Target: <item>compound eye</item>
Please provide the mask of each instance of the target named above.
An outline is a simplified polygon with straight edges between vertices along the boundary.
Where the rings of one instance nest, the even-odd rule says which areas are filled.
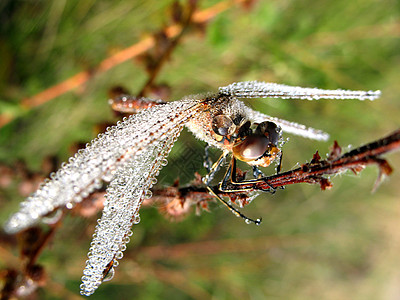
[[[259,124],[256,129],[255,134],[264,135],[268,138],[271,144],[276,145],[277,145],[278,142],[281,136],[280,134],[281,130],[275,123],[268,121],[266,121]]]
[[[225,115],[218,115],[216,116],[215,116],[212,122],[212,128],[214,132],[218,135],[223,136],[231,135],[235,130],[235,125],[231,119],[231,118]]]
[[[235,157],[243,161],[248,161],[255,160],[261,157],[266,153],[268,149],[269,141],[267,137],[258,135],[251,135],[246,138],[243,142],[233,147],[233,153]]]

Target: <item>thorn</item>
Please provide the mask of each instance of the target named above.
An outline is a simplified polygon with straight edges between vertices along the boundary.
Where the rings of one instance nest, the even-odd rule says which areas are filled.
[[[321,158],[318,151],[316,151],[316,152],[313,156],[312,160],[311,160],[310,164],[315,164],[319,163]]]
[[[327,160],[330,161],[337,159],[341,154],[342,150],[337,141],[335,140],[330,152],[328,156]]]
[[[386,160],[382,159],[376,158],[376,162],[378,165],[379,171],[378,176],[374,184],[373,188],[371,192],[374,193],[378,188],[385,178],[386,176],[390,175],[393,171],[392,167],[389,164]]]
[[[321,190],[324,190],[329,189],[333,186],[331,182],[326,178],[321,178],[320,182],[319,182]]]

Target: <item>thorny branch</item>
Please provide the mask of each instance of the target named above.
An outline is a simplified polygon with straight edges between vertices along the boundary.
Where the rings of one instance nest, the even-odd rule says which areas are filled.
[[[258,183],[251,187],[257,190],[266,190],[271,189],[270,185],[275,188],[297,183],[319,183],[322,190],[333,187],[330,181],[323,175],[328,175],[337,174],[349,170],[353,171],[356,174],[362,170],[365,166],[372,164],[376,164],[380,172],[375,187],[380,183],[384,175],[388,175],[392,172],[392,168],[385,159],[380,158],[381,155],[400,148],[400,130],[398,130],[383,138],[355,149],[341,155],[341,148],[335,140],[331,151],[327,159],[322,160],[317,151],[310,162],[302,165],[298,168],[284,173],[267,177],[267,183]]]
[[[376,182],[374,186],[374,191],[385,176],[390,175],[393,170],[387,161],[380,156],[392,151],[400,149],[400,129],[383,138],[357,148],[343,154],[341,148],[336,141],[335,141],[330,153],[326,159],[322,160],[318,152],[315,153],[311,161],[303,164],[299,167],[286,172],[266,177],[264,182],[259,182],[252,184],[248,184],[249,191],[238,193],[229,192],[225,193],[219,191],[218,186],[213,186],[213,190],[221,197],[225,196],[230,198],[231,201],[243,206],[249,202],[249,192],[260,190],[274,192],[274,189],[288,185],[299,183],[319,184],[322,190],[331,188],[332,184],[327,177],[334,174],[338,174],[350,170],[356,174],[363,170],[367,165],[376,164],[379,169],[379,174]],[[186,213],[191,205],[195,205],[203,208],[207,208],[207,202],[213,199],[209,194],[206,188],[202,184],[198,176],[195,181],[189,186],[179,188],[176,183],[172,186],[165,189],[156,189],[152,191],[154,196],[150,201],[155,201],[164,204],[162,211],[173,217],[180,217],[180,213],[182,214]],[[242,178],[246,175],[239,170],[238,176]]]

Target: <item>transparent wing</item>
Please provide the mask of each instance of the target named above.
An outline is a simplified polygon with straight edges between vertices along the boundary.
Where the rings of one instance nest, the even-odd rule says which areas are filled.
[[[131,234],[131,227],[138,219],[138,211],[142,202],[145,197],[150,197],[149,192],[159,171],[166,162],[166,158],[184,125],[199,109],[198,101],[188,99],[161,105],[145,110],[124,120],[109,128],[106,133],[102,134],[84,149],[80,151],[66,164],[39,188],[35,193],[22,203],[20,211],[13,215],[5,225],[5,230],[10,233],[14,233],[30,226],[44,216],[58,207],[79,202],[90,193],[101,186],[101,181],[111,181],[107,191],[105,206],[102,217],[98,222],[89,253],[88,258],[82,279],[81,292],[84,296],[92,294],[102,282],[107,274],[112,273],[122,255]]]
[[[246,114],[253,122],[260,123],[264,121],[271,121],[275,123],[281,127],[284,132],[285,132],[312,139],[325,141],[329,139],[329,134],[326,133],[320,130],[309,127],[307,127],[304,125],[293,122],[288,121],[273,117],[267,115],[254,110],[248,107],[245,107]]]
[[[154,183],[159,171],[166,162],[166,158],[181,130],[182,130],[182,125],[171,129],[168,133],[161,137],[157,144],[153,143],[145,148],[147,149],[126,162],[118,168],[107,190],[105,205],[101,219],[98,221],[89,252],[85,270],[82,279],[81,294],[88,296],[92,294],[103,281],[103,279],[114,273],[114,269],[118,264],[118,259],[122,258],[126,245],[132,233],[131,229],[132,225],[139,222],[139,209],[144,198],[151,197],[150,189]]]
[[[109,127],[106,133],[101,134],[84,149],[79,151],[74,157],[70,158],[68,163],[64,163],[61,168],[42,184],[37,191],[21,203],[20,210],[7,221],[4,228],[7,233],[15,233],[33,225],[47,214],[62,206],[71,206],[75,203],[79,202],[93,191],[101,187],[102,180],[110,181],[116,169],[128,160],[146,150],[149,145],[156,144],[171,130],[185,123],[196,111],[197,101],[182,100],[151,108],[130,117],[122,122],[118,122],[116,126]]]
[[[328,90],[313,88],[306,88],[293,86],[289,86],[280,84],[255,81],[248,81],[246,82],[242,82],[234,83],[224,87],[219,88],[219,92],[232,95],[233,96],[241,98],[272,98],[295,99],[317,100],[322,98],[327,99],[348,99],[369,100],[373,100],[379,97],[381,93],[380,91],[365,91],[335,90]]]

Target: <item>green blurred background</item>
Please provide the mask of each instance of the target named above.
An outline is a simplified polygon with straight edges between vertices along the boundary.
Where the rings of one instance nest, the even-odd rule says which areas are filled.
[[[400,299],[400,207],[399,203],[400,155],[395,153],[387,156],[395,171],[374,194],[370,192],[377,175],[377,168],[369,167],[358,176],[348,173],[331,178],[334,184],[332,190],[321,192],[318,186],[302,185],[290,186],[274,195],[262,195],[242,211],[250,217],[264,217],[261,227],[247,225],[218,204],[211,204],[211,212],[196,216],[194,212],[181,222],[170,222],[153,207],[141,210],[141,223],[134,228],[134,234],[113,280],[102,285],[90,299]],[[277,1],[257,1],[250,9],[228,1],[229,7],[207,23],[204,33],[188,32],[170,58],[156,81],[171,86],[173,100],[187,95],[216,90],[220,86],[239,81],[256,80],[322,88],[382,90],[382,98],[376,101],[304,101],[254,100],[248,103],[264,113],[326,130],[333,138],[326,143],[290,136],[284,147],[283,170],[310,159],[316,149],[325,154],[335,138],[343,147],[360,145],[386,135],[399,127],[400,2],[393,0]],[[70,155],[68,147],[76,141],[89,141],[95,137],[93,125],[103,122],[116,122],[107,103],[107,92],[112,86],[121,85],[136,93],[148,78],[141,65],[132,60],[92,77],[85,85],[34,109],[22,109],[19,102],[82,71],[93,69],[105,58],[137,42],[169,23],[171,1],[106,1],[102,0],[4,1],[0,2],[0,113],[16,118],[0,130],[0,163],[12,166],[19,160],[26,161],[30,170],[38,170],[44,157],[54,155],[65,161]],[[40,299],[78,299],[80,279],[96,220],[68,216],[39,261],[48,271],[48,284],[37,292]],[[159,181],[166,186],[179,176],[182,183],[189,182],[195,169],[201,169],[204,144],[195,140],[189,132],[183,132]],[[23,198],[16,192],[19,181],[0,191],[0,219],[2,224]],[[0,268],[15,264],[18,251],[1,245]],[[215,5],[218,1],[199,1],[199,10]]]

